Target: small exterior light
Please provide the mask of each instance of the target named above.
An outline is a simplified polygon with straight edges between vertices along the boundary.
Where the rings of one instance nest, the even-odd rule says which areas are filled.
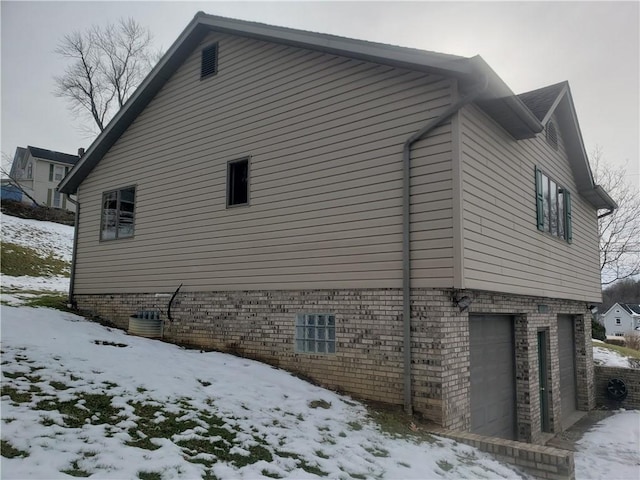
[[[473,302],[472,301],[471,297],[465,295],[465,296],[460,297],[455,299],[455,305],[459,307],[461,312],[467,310],[471,304]]]

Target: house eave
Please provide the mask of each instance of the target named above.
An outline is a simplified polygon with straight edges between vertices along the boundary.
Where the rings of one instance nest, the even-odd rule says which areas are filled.
[[[457,78],[462,86],[474,84],[480,78],[488,78],[490,87],[476,103],[493,118],[511,135],[516,139],[532,138],[543,129],[542,124],[480,56],[468,58],[352,39],[341,37],[209,15],[199,11],[130,98],[90,146],[84,155],[59,186],[59,192],[73,194],[95,166],[158,92],[187,56],[209,32],[215,31],[273,42],[404,68]]]

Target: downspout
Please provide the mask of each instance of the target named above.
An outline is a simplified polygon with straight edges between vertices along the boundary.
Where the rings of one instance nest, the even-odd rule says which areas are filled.
[[[414,143],[422,138],[432,130],[450,117],[467,104],[472,102],[487,89],[489,81],[488,77],[484,76],[474,89],[467,95],[451,105],[440,115],[426,124],[406,140],[403,150],[403,326],[404,374],[404,409],[407,414],[412,414],[411,364],[411,266],[410,243],[410,184],[411,148]]]
[[[72,259],[70,273],[70,278],[69,295],[68,302],[71,307],[75,308],[75,302],[73,293],[74,291],[74,284],[76,261],[77,250],[78,240],[78,231],[80,212],[80,205],[79,201],[71,199],[70,194],[66,194],[67,201],[75,205],[75,213],[74,236],[72,255]]]

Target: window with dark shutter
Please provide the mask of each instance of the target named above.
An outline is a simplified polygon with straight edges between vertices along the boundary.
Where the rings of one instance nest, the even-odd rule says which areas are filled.
[[[549,233],[554,236],[559,237],[572,244],[572,229],[571,196],[570,192],[565,188],[560,185],[536,167],[535,172],[536,209],[537,225],[538,230]]]
[[[217,72],[218,50],[218,45],[217,43],[202,50],[201,74],[201,78],[204,78],[208,76],[215,75]]]

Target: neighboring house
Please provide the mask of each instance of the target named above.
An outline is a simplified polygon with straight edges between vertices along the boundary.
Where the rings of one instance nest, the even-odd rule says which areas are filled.
[[[607,336],[623,336],[625,334],[640,330],[640,304],[615,303],[603,316],[603,323],[605,327]]]
[[[601,302],[597,216],[617,206],[593,180],[567,82],[516,96],[480,57],[464,58],[206,15],[199,13],[61,184],[60,191],[78,195],[80,207],[71,289],[72,302],[124,327],[137,310],[160,310],[166,339],[179,343],[230,351],[306,375],[324,385],[360,397],[404,406],[445,427],[530,442],[542,442],[543,432],[558,432],[595,405],[589,306]],[[167,315],[170,298],[181,287]]]
[[[17,147],[9,176],[18,182],[20,186],[29,196],[22,193],[21,200],[26,203],[33,203],[30,196],[40,205],[52,207],[75,212],[75,206],[72,202],[68,202],[66,196],[57,191],[57,187],[60,182],[69,171],[79,160],[79,156],[28,146],[27,148]]]

